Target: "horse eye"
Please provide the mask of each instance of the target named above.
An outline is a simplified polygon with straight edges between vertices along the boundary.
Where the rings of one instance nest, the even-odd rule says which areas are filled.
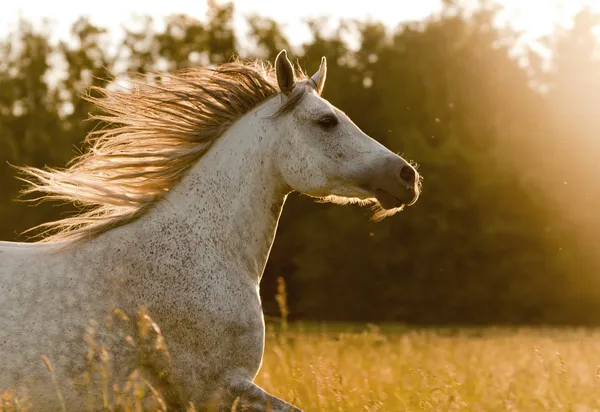
[[[322,128],[326,129],[330,129],[334,127],[338,124],[338,120],[335,116],[327,115],[319,120],[319,124]]]

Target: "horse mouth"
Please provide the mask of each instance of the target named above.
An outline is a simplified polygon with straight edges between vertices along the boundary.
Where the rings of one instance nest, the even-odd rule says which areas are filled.
[[[383,189],[377,188],[373,191],[377,200],[383,209],[389,210],[393,209],[402,208],[413,205],[417,200],[419,195],[417,191],[412,191],[412,196],[410,200],[405,199],[404,196],[401,198]]]

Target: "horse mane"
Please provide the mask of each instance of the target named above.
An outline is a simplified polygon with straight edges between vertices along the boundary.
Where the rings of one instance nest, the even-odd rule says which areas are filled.
[[[24,232],[38,231],[39,242],[80,241],[91,239],[105,232],[138,219],[154,206],[186,173],[207,151],[215,140],[226,132],[231,125],[248,112],[279,92],[275,72],[270,64],[257,61],[249,63],[235,61],[212,68],[205,67],[186,69],[170,75],[160,75],[155,83],[135,80],[132,88],[117,90],[93,87],[89,90],[98,92],[99,97],[92,97],[89,92],[83,97],[97,106],[103,114],[93,115],[90,119],[102,122],[107,126],[91,132],[84,139],[89,149],[69,163],[66,169],[23,167],[16,167],[20,172],[19,179],[27,183],[21,195],[38,194],[32,201],[60,201],[74,204],[81,210],[77,214],[60,220],[41,224]],[[276,116],[293,109],[307,92],[306,81],[301,81],[278,111]],[[306,79],[305,73],[299,72],[300,79]]]

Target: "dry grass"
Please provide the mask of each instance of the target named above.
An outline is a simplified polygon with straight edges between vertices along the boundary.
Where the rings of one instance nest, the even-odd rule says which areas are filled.
[[[365,327],[362,332],[350,331],[358,326],[314,325],[291,324],[287,331],[269,326],[264,363],[256,382],[268,391],[298,405],[307,411],[459,411],[600,411],[600,333],[581,330],[524,330],[512,331],[499,329],[447,331],[442,329],[425,331],[403,330],[398,327]],[[123,410],[141,410],[141,393],[151,390],[137,374],[122,388],[110,388],[119,394],[118,402]],[[27,404],[6,392],[0,403],[0,410],[7,411],[27,410]],[[106,404],[106,410],[115,410],[117,405]]]
[[[580,329],[432,329],[424,330],[408,329],[398,325],[375,326],[287,323],[286,284],[280,280],[277,298],[283,317],[268,324],[266,349],[262,368],[256,382],[269,392],[295,404],[307,411],[563,411],[600,411],[600,331]],[[90,398],[101,399],[101,407],[108,411],[166,410],[162,395],[136,370],[122,386],[106,379],[110,349],[96,343],[95,329],[91,327],[85,337],[91,367],[88,378],[100,375],[100,387],[89,387]],[[139,348],[141,354],[148,350],[157,351],[170,358],[159,328],[144,309],[139,308],[137,339],[126,335],[127,342]],[[29,411],[27,399],[21,399],[10,390],[0,395],[0,412]],[[44,357],[49,373],[54,374],[51,361]],[[126,315],[116,312],[111,319],[126,319]],[[54,381],[59,399],[61,383]],[[90,410],[97,410],[96,405],[90,405]],[[195,411],[191,404],[188,411]]]
[[[256,382],[271,393],[292,401],[308,411],[540,411],[600,411],[600,333],[580,330],[503,330],[499,329],[450,331],[446,330],[408,331],[370,329],[360,333],[328,332],[308,332],[296,324],[295,330],[280,334],[270,331],[263,367]]]

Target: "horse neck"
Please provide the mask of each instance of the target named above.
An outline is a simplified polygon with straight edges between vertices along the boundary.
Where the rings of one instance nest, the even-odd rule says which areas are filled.
[[[162,238],[162,248],[175,248],[178,254],[197,257],[200,251],[204,251],[203,258],[197,260],[201,267],[194,270],[209,269],[211,265],[216,265],[218,269],[227,268],[228,272],[240,272],[251,277],[253,281],[260,282],[274,239],[279,218],[288,190],[279,177],[273,159],[271,147],[275,137],[266,132],[274,129],[263,124],[265,116],[260,114],[268,109],[264,107],[248,114],[238,121],[223,135],[216,140],[207,152],[181,181],[139,224],[149,225],[157,231],[151,235]]]

